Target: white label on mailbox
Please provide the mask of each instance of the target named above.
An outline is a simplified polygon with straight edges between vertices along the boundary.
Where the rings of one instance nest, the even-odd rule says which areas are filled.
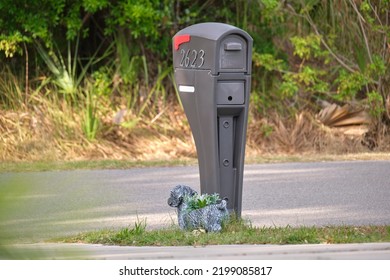
[[[182,92],[188,92],[192,93],[195,92],[195,87],[193,86],[189,86],[179,85],[179,91]]]

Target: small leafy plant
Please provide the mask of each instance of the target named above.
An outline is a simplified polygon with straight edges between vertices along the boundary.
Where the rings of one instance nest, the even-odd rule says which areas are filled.
[[[185,196],[184,199],[185,202],[188,206],[188,210],[189,212],[195,210],[203,208],[209,205],[216,204],[217,204],[220,199],[219,194],[215,193],[210,195],[208,194],[204,194],[200,195],[198,194],[191,196]]]

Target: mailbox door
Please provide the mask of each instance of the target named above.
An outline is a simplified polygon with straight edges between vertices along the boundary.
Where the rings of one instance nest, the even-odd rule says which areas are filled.
[[[220,57],[219,62],[220,72],[248,72],[247,53],[248,55],[247,47],[247,43],[245,39],[241,36],[232,34],[221,40],[219,47],[219,55]]]

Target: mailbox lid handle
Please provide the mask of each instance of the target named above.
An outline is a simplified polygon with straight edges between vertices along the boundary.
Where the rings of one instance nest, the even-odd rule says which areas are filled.
[[[224,49],[226,51],[241,51],[242,49],[242,44],[237,42],[227,42],[226,44],[225,42]]]

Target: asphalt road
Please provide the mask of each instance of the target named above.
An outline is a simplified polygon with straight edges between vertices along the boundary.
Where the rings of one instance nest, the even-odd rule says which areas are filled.
[[[133,225],[135,221],[146,219],[148,228],[168,226],[177,221],[174,209],[169,207],[166,202],[170,191],[176,184],[186,184],[199,191],[198,167],[143,168],[124,170],[94,170],[66,171],[31,173],[0,173],[0,192],[2,196],[0,208],[0,238],[10,238],[15,242],[40,242],[50,238],[76,234],[85,231],[107,228],[115,228]],[[390,161],[357,161],[348,162],[295,163],[246,165],[245,169],[243,199],[243,217],[251,220],[252,224],[257,226],[342,225],[372,225],[390,224]]]

